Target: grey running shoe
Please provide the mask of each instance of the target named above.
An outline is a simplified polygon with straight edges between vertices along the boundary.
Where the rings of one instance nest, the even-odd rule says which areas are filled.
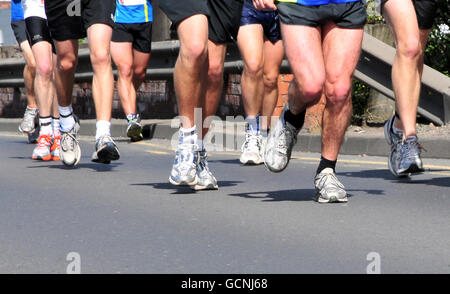
[[[20,125],[19,126],[19,131],[23,133],[32,133],[36,130],[35,129],[39,124],[39,118],[38,116],[39,112],[37,108],[31,108],[27,107],[25,111],[24,116]]]
[[[384,133],[386,140],[390,146],[391,150],[388,157],[388,166],[391,173],[396,177],[401,177],[398,171],[399,167],[400,157],[400,152],[402,141],[402,133],[398,134],[394,133],[393,127],[395,116],[393,116],[384,124]]]
[[[34,132],[30,133],[27,134],[28,139],[28,143],[30,144],[37,143],[40,133],[40,128],[39,123],[35,128]]]
[[[316,192],[316,200],[320,203],[345,202],[348,202],[347,195],[344,185],[337,179],[336,175],[332,168],[326,168],[316,175],[314,180],[315,184]]]
[[[398,172],[399,175],[407,175],[411,174],[420,173],[424,171],[422,161],[420,156],[421,152],[421,145],[419,144],[417,136],[413,135],[414,136],[409,136],[405,138],[402,144],[399,152],[400,156]]]
[[[128,120],[127,133],[127,138],[128,136],[131,140],[132,141],[138,141],[143,139],[142,129],[143,130],[141,123],[140,125],[140,122],[141,120],[139,115],[137,115],[135,119],[132,119]]]
[[[290,159],[293,146],[297,143],[297,136],[299,131],[293,126],[284,120],[284,114],[288,108],[285,107],[275,127],[271,129],[267,141],[265,145],[264,160],[266,166],[270,171],[275,172],[280,172],[284,170],[287,166]]]
[[[169,178],[169,182],[174,185],[181,186],[192,186],[197,184],[198,180],[197,171],[197,167],[199,160],[199,153],[197,150],[198,148],[196,144],[180,143],[176,151],[176,154],[172,169]]]
[[[96,142],[95,146],[96,150],[93,154],[91,160],[93,162],[106,164],[110,164],[111,162],[112,161],[120,159],[120,154],[118,149],[115,143],[112,138],[108,135],[104,135],[99,138]]]
[[[61,129],[61,135],[60,158],[63,163],[67,166],[76,166],[80,162],[81,156],[81,151],[77,137],[78,137],[78,133],[80,128],[80,124],[78,119],[76,115],[73,115],[75,122],[75,124],[71,131],[66,132]]]
[[[240,162],[245,165],[258,165],[263,163],[263,153],[261,152],[262,148],[262,135],[251,130],[247,130],[246,135],[246,139],[242,146],[241,151]]]
[[[198,181],[196,185],[190,186],[195,190],[217,190],[218,186],[216,178],[213,176],[208,167],[207,156],[207,155],[206,151],[200,151],[199,154],[199,162],[197,166],[197,173]]]

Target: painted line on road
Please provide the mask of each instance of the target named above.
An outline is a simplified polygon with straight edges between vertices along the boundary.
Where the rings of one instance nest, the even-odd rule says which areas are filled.
[[[162,151],[150,150],[146,150],[146,152],[159,155],[168,155],[169,153],[170,152]]]

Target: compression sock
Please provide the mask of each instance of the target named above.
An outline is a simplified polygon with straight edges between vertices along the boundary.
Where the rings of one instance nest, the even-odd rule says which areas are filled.
[[[335,173],[335,169],[337,161],[331,161],[327,159],[322,156],[321,157],[321,158],[318,169],[317,168],[316,174],[318,174],[324,170],[326,168],[331,168]]]

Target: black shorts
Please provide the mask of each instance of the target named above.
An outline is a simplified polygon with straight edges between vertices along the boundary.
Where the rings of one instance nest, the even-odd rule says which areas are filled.
[[[116,3],[115,0],[45,0],[45,9],[48,20],[50,31],[53,38],[58,41],[72,40],[84,38],[86,37],[86,31],[92,24],[104,24],[114,27],[114,16]]]
[[[52,47],[52,52],[56,54],[56,50],[47,24],[47,20],[43,18],[39,17],[29,17],[25,19],[26,27],[26,33],[28,41],[31,47],[37,43],[42,41],[50,43]]]
[[[152,29],[152,22],[145,23],[115,23],[114,27],[111,42],[125,42],[132,43],[132,47],[136,50],[145,53],[151,53]]]
[[[423,30],[427,30],[431,29],[435,19],[437,10],[437,0],[413,0],[414,5],[417,17],[419,28]],[[378,0],[381,1],[380,10],[382,10],[383,5],[389,0]]]
[[[258,24],[262,26],[264,33],[265,37],[270,41],[274,43],[281,39],[281,35],[279,17],[277,12],[272,10],[264,11],[258,10],[254,7],[253,3],[249,0],[245,0],[244,5],[242,11],[242,16],[240,22],[240,26],[243,26],[253,24]]]
[[[333,21],[337,26],[345,28],[363,28],[366,22],[366,8],[362,1],[356,1],[354,2],[325,4],[321,5],[307,6],[295,3],[279,3],[277,6],[280,17],[281,23],[289,25],[299,25],[315,27],[320,26],[329,21]]]
[[[176,28],[181,21],[191,16],[201,14],[208,16],[209,26],[209,39],[216,43],[222,44],[236,40],[239,28],[241,15],[242,12],[243,0],[164,0],[159,2],[160,7],[172,21],[172,27]]]
[[[19,45],[25,41],[27,41],[26,30],[25,20],[20,20],[16,21],[12,21],[11,23],[11,27],[13,31],[18,44],[20,44]]]

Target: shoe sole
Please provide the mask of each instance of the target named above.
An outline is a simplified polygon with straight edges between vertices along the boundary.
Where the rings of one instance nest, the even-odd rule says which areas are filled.
[[[424,171],[425,170],[420,168],[415,164],[413,164],[407,169],[403,171],[399,171],[399,176],[406,177],[410,175],[415,175],[422,174]]]
[[[45,157],[39,156],[32,156],[32,159],[35,160],[49,161],[52,160],[52,156],[50,155],[46,156],[43,156]]]
[[[78,144],[76,144],[75,148],[78,149],[74,152],[79,155],[76,157],[74,162],[69,162],[65,161],[64,157],[64,153],[61,148],[60,159],[63,163],[65,166],[72,167],[77,166],[81,159],[81,150]]]
[[[142,127],[140,127],[136,125],[131,127],[129,131],[128,129],[127,135],[130,139],[134,141],[138,141],[143,139],[142,134]]]
[[[316,194],[316,201],[319,203],[344,203],[348,202],[348,197],[346,196],[343,198],[339,198],[334,196],[329,198],[330,199],[325,199],[321,197],[320,198],[320,194]]]
[[[264,163],[262,160],[258,161],[252,160],[244,160],[240,159],[241,164],[246,165],[260,165]]]
[[[271,168],[265,161],[264,163],[265,167],[271,172],[275,173],[279,173],[283,171],[287,168],[288,165],[290,160],[289,160],[286,165],[287,166],[285,166],[281,169],[277,169]]]
[[[113,161],[120,159],[120,154],[116,146],[110,143],[107,143],[106,145],[98,150],[97,151],[97,159],[92,159],[92,161],[97,163],[110,164],[112,160]]]
[[[217,185],[210,184],[212,185],[203,186],[199,185],[195,185],[191,186],[192,189],[196,191],[200,191],[213,190],[218,190],[218,185],[216,184]]]
[[[179,186],[193,186],[197,185],[198,181],[198,177],[196,176],[194,180],[191,182],[182,181],[178,183],[175,181],[170,177],[169,176],[169,181],[172,185]]]

